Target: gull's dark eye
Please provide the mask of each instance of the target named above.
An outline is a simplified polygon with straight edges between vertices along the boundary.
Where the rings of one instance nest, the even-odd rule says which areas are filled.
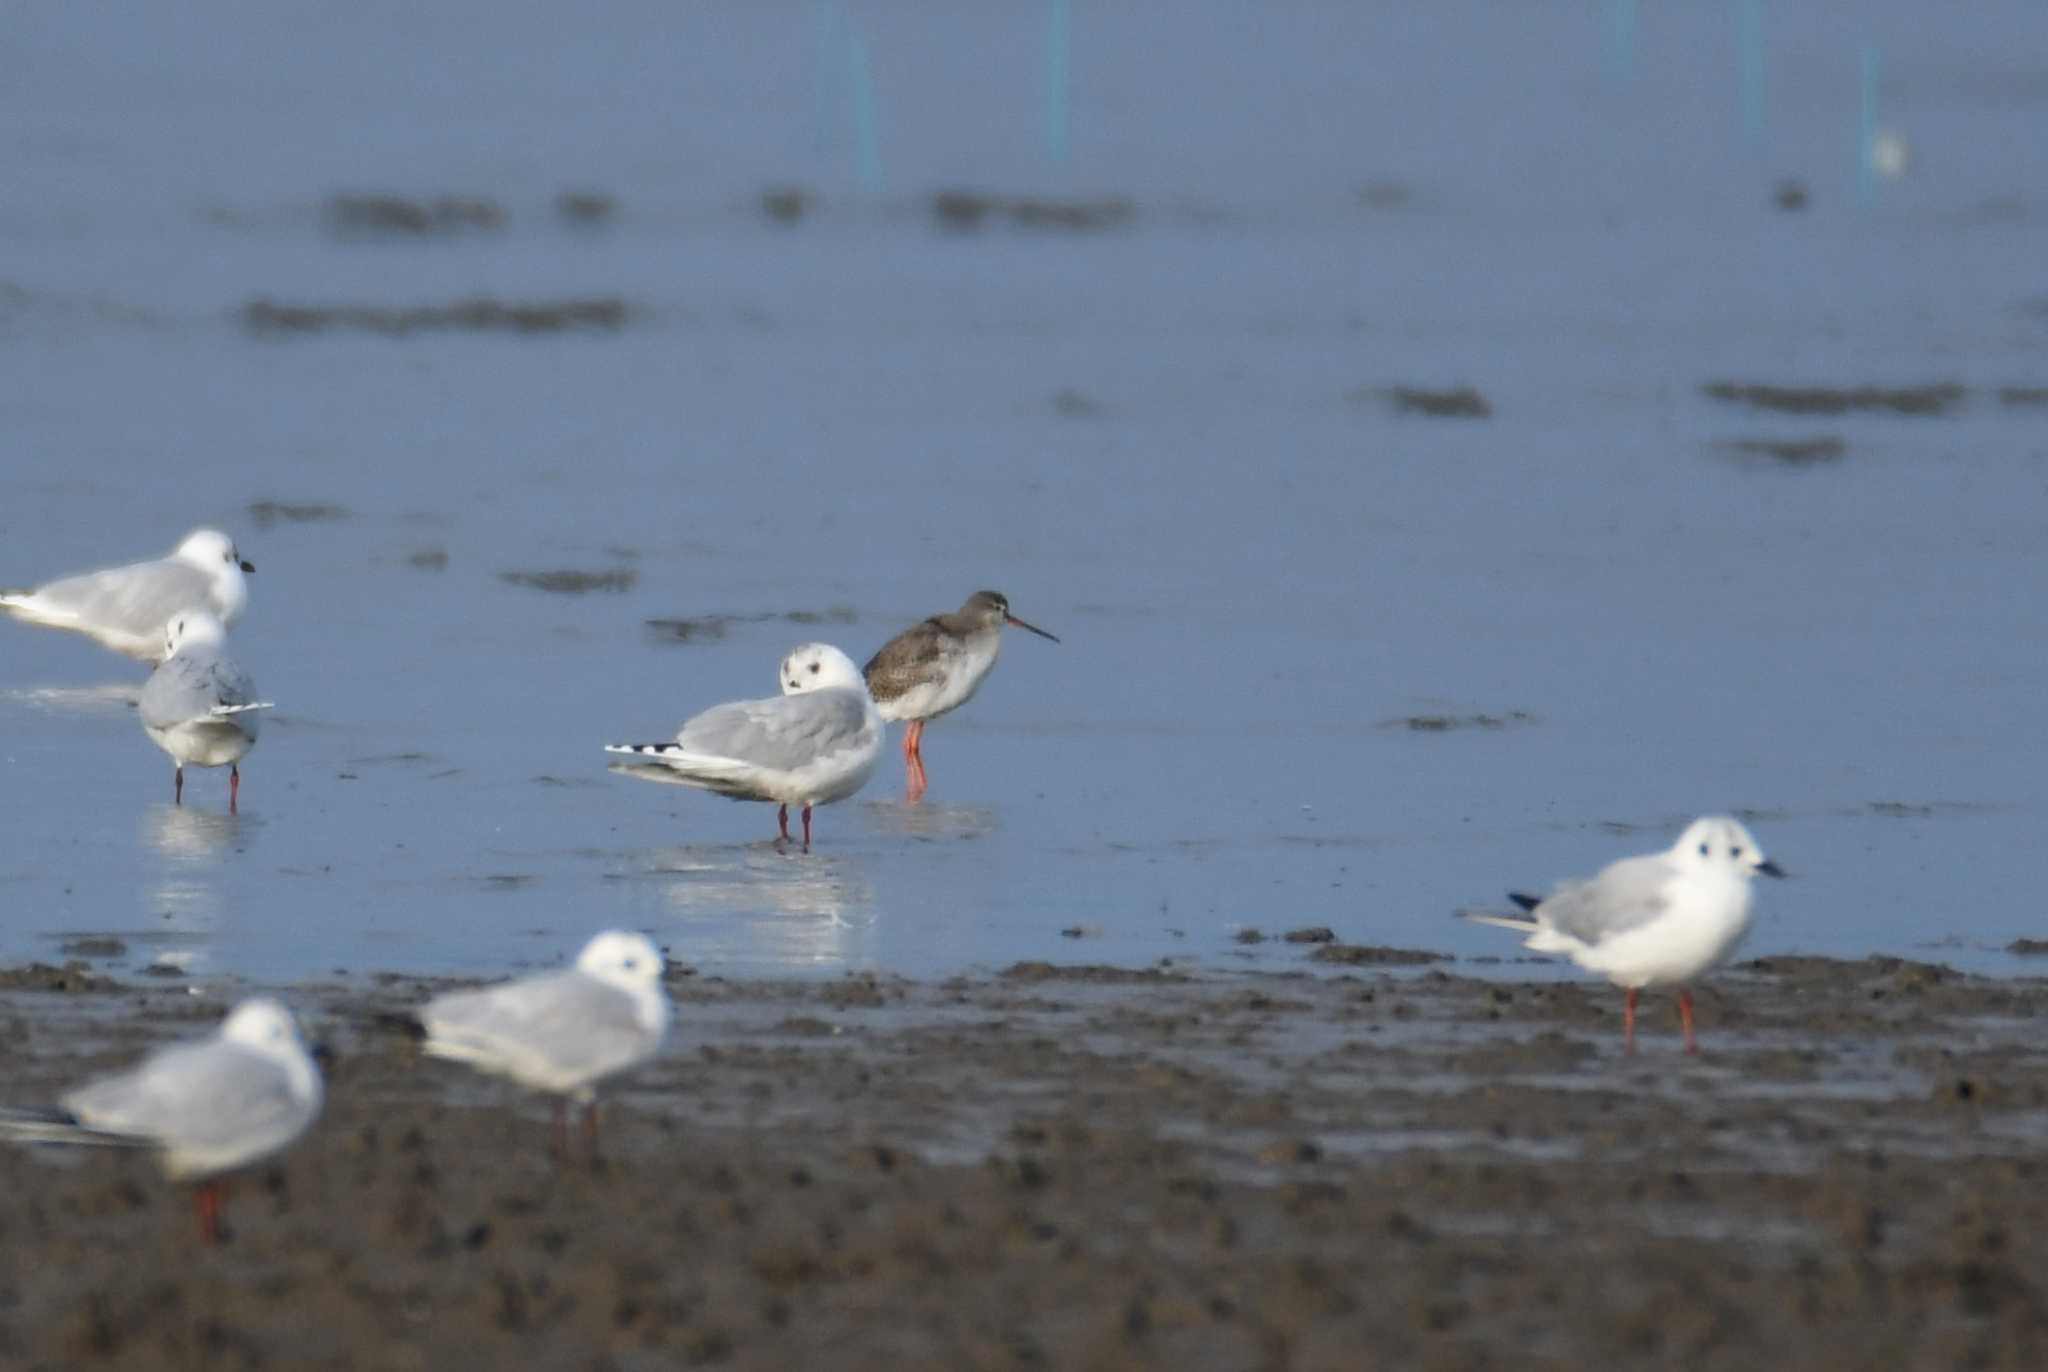
[[[1698,850],[1701,856],[1708,856],[1710,852],[1710,845],[1703,841],[1699,846]]]
[[[809,671],[813,674],[817,674],[820,670],[820,664],[813,662],[809,667]]]
[[[1737,845],[1730,848],[1730,857],[1738,859],[1741,857],[1743,850],[1741,846]]]
[[[638,962],[638,958],[628,958],[622,963],[624,970],[630,971],[637,970]]]

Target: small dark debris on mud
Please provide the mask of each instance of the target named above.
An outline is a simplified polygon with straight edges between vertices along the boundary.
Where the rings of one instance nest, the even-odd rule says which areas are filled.
[[[1480,391],[1468,385],[1442,389],[1395,385],[1382,391],[1374,388],[1364,388],[1352,393],[1355,401],[1384,399],[1397,414],[1459,419],[1486,419],[1492,416],[1493,408]]]
[[[327,218],[331,230],[346,237],[403,236],[415,237],[499,230],[507,218],[502,207],[486,199],[454,196],[418,199],[389,194],[337,194],[328,201]]]
[[[1789,178],[1778,182],[1773,193],[1773,201],[1778,209],[1789,212],[1801,211],[1807,208],[1809,203],[1809,192],[1805,184],[1798,180]]]
[[[449,564],[449,555],[446,549],[441,547],[434,547],[415,551],[407,556],[406,564],[415,570],[431,572],[444,572]]]
[[[669,618],[648,619],[644,623],[649,636],[658,642],[672,644],[715,641],[723,639],[733,626],[769,623],[784,623],[800,626],[851,624],[856,621],[856,613],[851,606],[835,605],[819,610],[797,610],[781,612],[752,612]]]
[[[2023,937],[2015,940],[2007,946],[2005,951],[2011,954],[2025,956],[2039,956],[2048,955],[2048,939],[2039,939]]]
[[[553,301],[505,302],[484,296],[445,304],[404,307],[281,303],[261,298],[249,302],[241,311],[242,324],[251,332],[265,337],[354,330],[392,337],[450,331],[543,334],[576,331],[613,332],[625,326],[630,313],[624,301],[614,296]]]
[[[1786,386],[1764,383],[1716,381],[1703,384],[1701,390],[1708,398],[1753,409],[1783,413],[1837,415],[1852,412],[1884,412],[1912,416],[1943,416],[1960,406],[1967,397],[1967,388],[1958,383],[1948,382],[1898,386],[1867,385],[1848,387],[1810,386]]]
[[[1406,208],[1414,199],[1413,187],[1399,181],[1375,181],[1364,184],[1358,191],[1358,200],[1361,205],[1370,210],[1385,212]]]
[[[1333,930],[1325,926],[1317,926],[1292,929],[1283,935],[1284,941],[1293,944],[1336,944],[1337,938]]]
[[[595,572],[566,569],[542,571],[503,571],[498,574],[501,581],[554,594],[581,595],[595,592],[616,593],[628,590],[637,582],[638,573],[628,567]]]
[[[280,524],[311,523],[340,521],[350,517],[350,511],[337,504],[321,502],[294,503],[269,500],[259,500],[250,503],[246,508],[250,520],[259,529],[267,529]]]
[[[1233,936],[1234,941],[1239,944],[1252,945],[1263,943],[1267,940],[1267,936],[1259,929],[1255,927],[1246,927],[1238,930]]]
[[[1453,960],[1449,955],[1430,951],[1377,946],[1329,943],[1316,947],[1310,955],[1312,961],[1340,965],[1354,965],[1407,966],[1449,962]]]
[[[805,188],[793,186],[779,186],[764,190],[760,197],[760,209],[764,216],[774,223],[793,226],[805,218],[815,209],[816,197]]]
[[[1936,812],[1935,807],[1931,805],[1891,801],[1873,801],[1865,808],[1873,815],[1890,818],[1911,818],[1915,819],[1932,817]]]
[[[2048,406],[2048,386],[2003,386],[1998,389],[1997,396],[2002,405],[2012,408],[2035,408]]]
[[[1736,458],[1792,467],[1812,466],[1838,461],[1847,454],[1848,446],[1844,439],[1829,434],[1801,439],[1770,439],[1756,438],[1729,440],[1720,445],[1721,449]]]
[[[1512,710],[1500,715],[1477,713],[1466,715],[1414,715],[1380,721],[1379,728],[1424,733],[1442,733],[1468,729],[1497,730],[1534,722],[1534,716],[1526,711]]]
[[[566,223],[574,227],[587,229],[600,227],[610,222],[617,214],[618,204],[612,196],[599,192],[584,190],[571,190],[560,193],[555,200],[556,213]]]
[[[1117,196],[1094,201],[1066,201],[1024,196],[1013,197],[971,190],[949,189],[936,192],[930,200],[931,213],[938,226],[953,232],[977,232],[992,221],[1002,220],[1019,229],[1076,232],[1098,231],[1117,227],[1132,219],[1136,207],[1128,200]]]

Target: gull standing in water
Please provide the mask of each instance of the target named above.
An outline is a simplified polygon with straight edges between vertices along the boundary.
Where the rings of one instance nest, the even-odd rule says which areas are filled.
[[[208,609],[225,625],[233,625],[248,603],[245,574],[255,572],[254,565],[242,559],[230,537],[218,530],[200,529],[187,536],[174,552],[164,558],[65,577],[32,590],[0,592],[0,610],[24,622],[80,632],[126,656],[153,663],[164,656],[166,623],[181,610],[198,607]]]
[[[970,596],[958,611],[933,616],[892,638],[867,663],[862,673],[884,721],[907,721],[903,742],[909,800],[918,800],[926,789],[927,779],[921,756],[921,738],[925,724],[954,710],[971,699],[994,666],[1001,648],[1001,632],[1006,623],[1057,643],[1057,636],[1013,616],[1004,595],[983,589]]]
[[[218,1240],[222,1190],[221,1175],[263,1160],[294,1142],[319,1115],[323,1100],[322,1079],[289,1011],[275,1000],[255,997],[238,1005],[211,1038],[161,1050],[128,1072],[93,1081],[63,1096],[61,1112],[0,1111],[0,1135],[16,1142],[153,1148],[170,1179],[200,1181],[194,1200],[203,1241]]]
[[[868,781],[879,759],[885,726],[853,660],[835,646],[813,643],[794,648],[779,666],[783,696],[717,705],[685,721],[673,743],[609,744],[605,750],[650,760],[642,764],[614,764],[612,769],[644,779],[678,783],[735,799],[779,803],[780,843],[790,839],[788,806],[800,804],[804,851],[809,851],[812,807],[851,797]]]
[[[585,1135],[595,1143],[597,1083],[650,1059],[661,1046],[672,1011],[661,982],[666,960],[650,939],[639,933],[609,929],[590,939],[571,968],[487,987],[443,993],[421,1006],[414,1016],[427,1055],[468,1064],[477,1069],[556,1096],[555,1131],[557,1153],[565,1151],[567,1102],[583,1104]]]
[[[1704,817],[1691,824],[1668,851],[1616,861],[1590,879],[1566,881],[1546,898],[1509,893],[1524,915],[1465,912],[1465,918],[1526,933],[1525,948],[1568,955],[1579,968],[1602,974],[1625,991],[1625,1050],[1633,1053],[1636,1004],[1641,988],[1676,984],[1687,1053],[1696,1052],[1689,983],[1730,958],[1750,927],[1753,875],[1784,877],[1784,871],[1766,857],[1743,825],[1730,817]]]
[[[254,745],[259,734],[259,711],[274,708],[270,702],[256,701],[254,682],[226,652],[224,626],[211,612],[194,608],[177,615],[165,629],[166,657],[142,688],[137,707],[147,735],[174,758],[174,803],[182,804],[183,766],[230,766],[230,815],[237,811],[240,761]]]

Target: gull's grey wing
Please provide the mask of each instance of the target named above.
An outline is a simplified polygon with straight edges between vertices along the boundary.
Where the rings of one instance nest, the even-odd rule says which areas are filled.
[[[1653,921],[1669,907],[1668,886],[1677,872],[1663,855],[1649,855],[1617,861],[1589,880],[1565,882],[1537,907],[1536,915],[1555,929],[1590,946]]]
[[[36,589],[33,596],[49,611],[75,616],[81,627],[93,626],[113,628],[139,636],[160,634],[165,624],[179,611],[194,607],[212,608],[210,582],[201,570],[182,560],[168,558],[86,573],[54,581]]]
[[[428,1033],[426,1052],[476,1065],[543,1089],[566,1090],[627,1066],[651,1052],[659,1037],[640,1022],[632,996],[573,969],[500,985],[446,993],[421,1006],[417,1016]]]
[[[737,761],[764,768],[794,770],[841,751],[858,746],[867,717],[862,693],[851,688],[834,688],[714,707],[688,720],[677,735],[677,745],[688,753]]]
[[[253,680],[234,660],[214,651],[185,651],[164,661],[145,683],[137,703],[143,723],[150,728],[165,729],[209,717],[217,706],[244,706],[257,702]],[[253,736],[258,726],[254,715],[236,715],[237,725]]]
[[[283,1145],[305,1127],[317,1106],[294,1093],[290,1076],[279,1062],[238,1044],[216,1040],[170,1048],[153,1056],[132,1071],[94,1081],[67,1094],[61,1102],[81,1123],[100,1130],[155,1140],[172,1154],[215,1158],[254,1158]]]

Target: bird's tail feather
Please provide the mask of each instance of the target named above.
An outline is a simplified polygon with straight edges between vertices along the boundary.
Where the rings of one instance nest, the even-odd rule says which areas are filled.
[[[82,1124],[65,1111],[0,1108],[0,1140],[23,1144],[58,1144],[136,1148],[152,1146],[152,1140],[134,1135],[97,1129]]]
[[[208,712],[214,716],[229,716],[248,711],[275,709],[274,702],[255,702],[236,705],[216,705]]]

